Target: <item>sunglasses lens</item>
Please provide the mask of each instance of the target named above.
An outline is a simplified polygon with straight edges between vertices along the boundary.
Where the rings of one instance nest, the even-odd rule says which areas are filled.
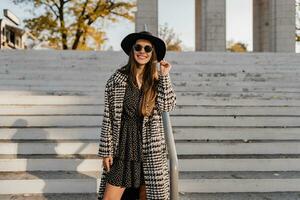
[[[146,53],[150,53],[151,52],[153,48],[151,46],[147,45],[144,47],[143,46],[139,44],[135,44],[133,47],[135,51],[139,52],[140,51],[144,48],[144,50]]]
[[[147,45],[144,47],[145,52],[150,53],[152,51],[152,47]]]
[[[137,51],[141,51],[143,47],[141,45],[137,44],[135,45],[134,46],[134,50]]]

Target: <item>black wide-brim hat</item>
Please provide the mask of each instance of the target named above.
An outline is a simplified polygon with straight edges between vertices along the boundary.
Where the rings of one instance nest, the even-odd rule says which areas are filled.
[[[156,54],[157,54],[157,61],[159,61],[163,60],[164,57],[166,52],[166,47],[165,42],[161,39],[157,37],[152,35],[151,33],[146,31],[141,31],[143,32],[133,33],[132,33],[128,35],[122,40],[121,45],[122,48],[124,52],[128,55],[129,55],[133,46],[138,39],[145,39],[149,41],[154,45]]]

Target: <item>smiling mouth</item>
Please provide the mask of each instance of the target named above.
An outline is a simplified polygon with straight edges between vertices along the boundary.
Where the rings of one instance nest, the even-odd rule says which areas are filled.
[[[147,57],[148,56],[138,55],[136,56],[140,59],[146,59]]]

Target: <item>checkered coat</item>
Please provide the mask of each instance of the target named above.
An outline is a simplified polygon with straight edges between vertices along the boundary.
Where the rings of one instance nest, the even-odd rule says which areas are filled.
[[[153,114],[148,117],[144,117],[142,132],[142,142],[143,140],[142,148],[144,161],[143,164],[144,176],[146,188],[147,200],[169,200],[169,179],[166,147],[161,112],[166,111],[168,112],[174,109],[176,104],[176,97],[172,87],[169,75],[159,75],[159,81],[157,87],[158,92]],[[126,86],[128,76],[118,70],[116,70],[114,74],[108,80],[105,87],[105,106],[100,137],[99,151],[98,154],[101,157],[114,156],[118,147],[118,142],[121,124],[121,117]],[[98,199],[103,199],[103,194],[105,189],[107,172],[103,170],[101,177]]]

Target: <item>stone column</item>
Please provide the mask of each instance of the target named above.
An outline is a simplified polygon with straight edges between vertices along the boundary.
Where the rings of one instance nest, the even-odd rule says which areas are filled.
[[[253,51],[268,52],[295,52],[295,0],[253,0]]]
[[[195,43],[196,51],[226,51],[226,4],[225,0],[195,0]]]
[[[269,42],[270,29],[268,28],[270,27],[269,14],[270,9],[269,8],[269,0],[253,0],[253,51],[255,52],[260,51],[258,52],[265,51],[270,51],[269,48],[270,45]]]
[[[138,32],[143,31],[144,29],[144,24],[147,24],[148,30],[149,31],[153,34],[156,35],[158,35],[158,0],[137,0],[137,11],[135,17],[136,17],[135,22],[135,31]]]

